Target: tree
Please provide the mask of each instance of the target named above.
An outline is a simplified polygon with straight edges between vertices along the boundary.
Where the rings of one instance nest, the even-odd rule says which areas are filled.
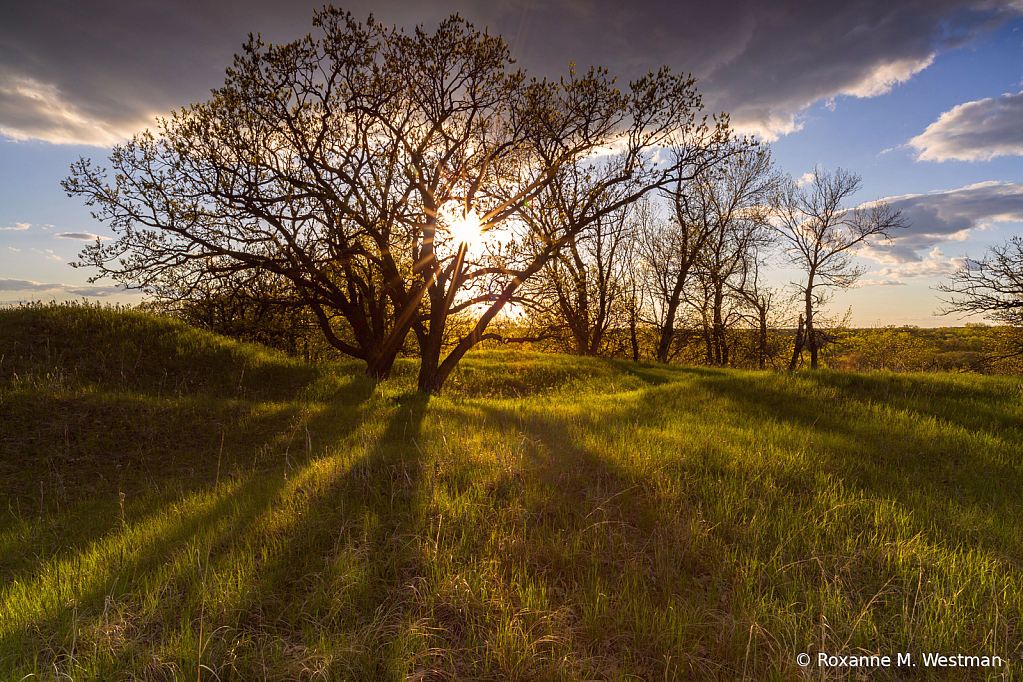
[[[984,258],[980,260],[968,259],[963,266],[951,274],[949,283],[938,285],[938,291],[951,295],[940,314],[972,314],[983,313],[989,318],[1017,327],[1023,327],[1023,238],[1016,236],[1003,245],[991,247]]]
[[[761,201],[764,188],[769,186],[770,166],[769,154],[750,140],[734,140],[719,155],[714,165],[704,167],[701,172],[679,178],[670,191],[662,192],[671,209],[669,221],[663,221],[651,213],[641,222],[638,250],[645,264],[652,307],[650,322],[655,326],[657,341],[655,356],[659,362],[668,362],[673,355],[672,346],[677,338],[681,307],[685,300],[686,286],[717,235],[723,262],[725,245],[730,240],[729,231],[752,224],[748,219]]]
[[[347,355],[365,360],[370,376],[385,377],[409,333],[415,335],[420,355],[419,390],[436,392],[464,353],[481,339],[487,326],[521,285],[594,219],[594,211],[566,224],[534,259],[512,270],[472,257],[457,226],[489,231],[516,214],[563,169],[588,163],[595,149],[621,150],[599,165],[611,171],[593,190],[595,197],[629,184],[623,203],[672,181],[688,156],[676,153],[677,163],[654,165],[652,148],[692,149],[725,131],[695,119],[700,106],[693,79],[674,76],[663,70],[638,80],[623,94],[604,71],[574,72],[558,82],[529,79],[520,71],[511,72],[509,50],[501,38],[477,31],[455,14],[430,35],[418,27],[412,36],[328,7],[313,17],[321,34],[278,47],[252,37],[211,99],[182,110],[112,152],[112,177],[86,160],[76,163],[64,186],[69,195],[82,196],[119,235],[111,246],[97,244],[84,250],[81,261],[130,286],[146,290],[187,285],[191,277],[261,271],[284,278],[313,313],[328,343]],[[444,357],[448,317],[480,305],[487,309]],[[481,296],[479,282],[503,278],[497,296]]]
[[[1003,245],[991,247],[984,258],[980,260],[968,259],[963,266],[951,274],[949,283],[938,285],[938,291],[952,295],[941,310],[941,314],[984,314],[988,318],[1002,322],[1009,326],[1000,337],[1000,348],[993,353],[995,361],[1003,361],[1023,355],[1023,238],[1015,236]]]
[[[746,263],[770,244],[773,236],[769,228],[767,204],[769,193],[775,189],[779,180],[773,168],[768,150],[750,145],[742,149],[721,165],[720,172],[697,186],[686,204],[688,222],[701,222],[706,225],[707,237],[704,247],[698,255],[698,266],[706,285],[710,316],[708,332],[708,364],[729,365],[726,330],[728,326],[725,311],[726,299],[732,298],[736,280],[743,278]]]
[[[901,212],[883,201],[848,209],[844,204],[861,186],[861,176],[840,168],[832,174],[819,167],[814,169],[812,180],[802,186],[789,178],[772,199],[776,230],[784,245],[790,264],[805,272],[806,280],[794,284],[803,307],[790,370],[795,368],[804,345],[810,350],[812,370],[818,368],[818,353],[822,339],[815,323],[815,316],[828,299],[828,289],[851,287],[866,270],[853,264],[852,258],[857,249],[872,238],[889,239],[895,230],[909,226],[901,216]]]
[[[773,349],[769,337],[772,316],[777,317],[777,301],[779,292],[763,283],[760,276],[762,264],[760,253],[755,250],[745,254],[741,267],[739,281],[731,286],[735,296],[743,302],[742,314],[756,330],[756,349],[757,365],[760,370],[765,369],[769,358],[773,361],[777,349]]]
[[[530,312],[531,324],[540,334],[557,338],[572,352],[579,355],[596,356],[606,354],[609,344],[621,339],[609,338],[608,331],[613,331],[628,323],[627,261],[628,237],[627,209],[623,209],[595,220],[574,242],[569,244],[547,263],[544,269],[523,288],[523,302]]]

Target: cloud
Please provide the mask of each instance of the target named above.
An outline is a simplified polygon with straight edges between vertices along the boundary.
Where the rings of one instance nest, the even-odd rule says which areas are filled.
[[[19,252],[22,250],[12,247],[8,247],[7,246],[8,250],[15,252]]]
[[[996,98],[988,98],[959,105],[944,113],[921,134],[911,139],[908,144],[918,151],[918,160],[943,162],[947,160],[986,161],[999,156],[1023,155],[1023,92],[1015,94],[1008,93]]]
[[[36,253],[43,255],[48,259],[60,261],[64,260],[60,256],[56,255],[51,249],[40,250],[35,248],[30,249]]]
[[[14,223],[13,226],[9,226],[0,228],[0,230],[9,231],[21,231],[29,229],[32,225],[28,223]]]
[[[132,291],[121,285],[101,285],[97,286],[91,285],[85,286],[54,283],[43,283],[27,280],[0,278],[0,291],[9,292],[61,292],[77,296],[103,297],[115,294],[138,294],[142,292]]]
[[[1023,222],[1023,183],[984,182],[949,191],[891,197],[885,200],[900,210],[911,226],[895,235],[891,243],[872,243],[859,254],[887,265],[920,264],[926,262],[919,252],[932,251],[938,244],[968,239],[971,231],[996,222]],[[899,272],[912,273],[912,267]],[[898,276],[936,276],[930,274]]]
[[[817,101],[831,102],[837,96],[874,97],[885,93],[932,65],[937,55],[968,43],[1023,10],[1019,3],[1005,3],[913,0],[895,2],[813,3],[773,1],[754,8],[750,5],[732,9],[752,14],[756,25],[742,51],[732,60],[708,72],[693,70],[704,77],[703,90],[712,109],[728,111],[738,129],[756,133],[769,141],[799,129],[802,123],[800,114]]]
[[[95,297],[103,297],[115,294],[128,294],[141,295],[141,292],[128,290],[124,287],[120,285],[86,286],[70,286],[68,285],[63,288],[65,292],[76,296]]]
[[[50,291],[62,289],[64,285],[58,284],[44,284],[28,280],[10,279],[0,278],[0,291]]]
[[[91,233],[81,232],[67,232],[65,233],[54,234],[54,238],[70,239],[84,241],[107,240],[111,239],[107,237],[102,237]]]
[[[946,258],[939,248],[935,247],[929,254],[927,258],[895,267],[887,267],[882,269],[876,274],[881,277],[894,277],[899,279],[914,278],[930,278],[944,276],[964,266],[966,262],[966,258]]]
[[[897,280],[860,280],[853,285],[856,288],[874,286],[908,286],[907,283]]]
[[[965,45],[1023,12],[1020,0],[859,0],[854,3],[807,3],[803,0],[722,0],[711,4],[664,0],[624,3],[613,0],[575,0],[565,3],[524,0],[426,0],[414,4],[396,0],[351,0],[345,6],[363,21],[371,11],[378,20],[410,29],[422,21],[429,30],[452,11],[505,37],[518,64],[537,76],[565,76],[570,60],[585,68],[592,64],[608,67],[622,84],[666,63],[677,73],[694,73],[708,111],[728,111],[736,128],[772,139],[799,130],[808,106],[840,97],[873,97],[884,93],[928,67],[940,53]],[[0,2],[0,126],[9,137],[103,145],[153,124],[153,117],[209,97],[209,90],[223,83],[223,72],[251,30],[276,43],[303,37],[311,28],[311,6],[301,0],[219,0],[209,3],[171,3],[164,0],[99,0],[87,4],[41,0],[32,3]]]
[[[129,137],[130,133],[118,133],[111,130],[109,124],[85,117],[75,105],[65,100],[55,85],[36,82],[32,79],[0,74],[0,134],[15,140],[37,139],[58,144],[83,144],[105,147],[118,143]]]

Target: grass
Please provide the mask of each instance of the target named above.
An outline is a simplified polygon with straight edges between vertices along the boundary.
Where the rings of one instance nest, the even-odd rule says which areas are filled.
[[[311,365],[146,315],[84,307],[36,307],[0,311],[0,678],[14,680],[529,680],[1014,679],[1023,677],[1023,517],[1023,382],[1018,378],[934,374],[772,373],[669,367],[508,351],[470,354],[441,398],[414,394],[414,366],[399,363],[393,379],[378,384],[361,376],[354,364]],[[818,651],[838,656],[911,654],[917,666],[857,669],[817,666]],[[921,655],[928,652],[1001,657],[1007,664],[996,668],[925,668]],[[804,669],[795,657],[804,651],[814,658]]]

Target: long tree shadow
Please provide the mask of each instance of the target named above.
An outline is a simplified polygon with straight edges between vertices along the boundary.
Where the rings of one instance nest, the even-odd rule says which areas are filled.
[[[155,407],[137,397],[121,396],[115,401],[104,395],[76,403],[76,427],[80,442],[61,442],[59,430],[39,433],[46,437],[35,457],[24,457],[0,482],[9,510],[0,528],[6,539],[0,546],[0,579],[12,580],[32,572],[39,565],[64,553],[79,551],[106,534],[120,531],[126,520],[143,524],[186,495],[227,480],[269,471],[281,471],[311,456],[313,446],[342,439],[356,428],[362,407],[374,391],[374,382],[359,377],[343,387],[345,397],[329,407],[310,408],[295,404],[234,403],[226,406],[207,399],[183,399]],[[119,433],[132,428],[137,436],[124,441],[110,439],[107,432]]]
[[[724,399],[735,413],[802,427],[811,438],[819,434],[821,441],[814,453],[838,477],[878,494],[894,490],[938,500],[952,495],[963,504],[1003,506],[1013,500],[1023,478],[1020,460],[1003,456],[1023,445],[1019,406],[986,389],[936,381],[932,383],[895,375],[801,374],[788,380],[815,383],[823,389],[815,399],[803,388],[799,399],[795,391],[766,376],[713,372],[694,376],[691,386]],[[973,437],[989,442],[986,454],[965,449]],[[902,419],[902,424],[885,423],[878,418]],[[992,451],[1000,446],[1005,449],[998,454]]]
[[[163,614],[194,598],[195,578],[189,567],[218,560],[221,552],[230,552],[238,536],[257,526],[289,490],[289,475],[308,467],[317,456],[312,443],[313,433],[321,443],[337,443],[353,437],[375,385],[370,380],[351,381],[343,399],[320,411],[288,409],[284,423],[275,412],[262,424],[250,424],[270,432],[278,429],[278,441],[255,460],[241,453],[231,453],[216,463],[203,461],[188,486],[166,489],[127,505],[110,490],[100,491],[81,503],[66,505],[59,514],[46,513],[45,524],[58,539],[40,546],[37,532],[10,535],[2,551],[35,559],[6,567],[2,587],[8,624],[0,640],[0,660],[18,661],[18,652],[34,652],[39,665],[39,652],[54,652],[53,642],[76,642],[76,623],[106,619],[111,604],[134,599],[136,612],[148,593],[167,591],[169,604],[152,606],[148,615],[137,613],[129,620],[162,620]],[[91,519],[86,532],[73,526],[82,513],[94,513],[99,507],[107,507],[109,523]],[[287,430],[303,433],[306,442],[290,451]],[[185,556],[196,543],[204,545],[209,559]],[[72,544],[58,541],[65,532]],[[56,651],[67,651],[67,646],[58,646]]]
[[[336,673],[347,679],[383,679],[400,667],[405,654],[396,636],[380,637],[381,632],[401,623],[413,592],[407,588],[429,572],[418,541],[427,513],[422,488],[423,464],[419,441],[430,398],[412,393],[395,401],[381,430],[368,423],[358,428],[353,446],[321,461],[305,480],[283,491],[274,528],[257,523],[230,539],[231,546],[220,548],[214,570],[229,570],[237,555],[272,548],[253,571],[233,602],[223,605],[225,613],[219,624],[232,628],[234,640],[251,643],[253,658],[234,663],[243,680],[261,671],[243,668],[267,650],[283,651],[289,646],[305,646],[310,639],[333,640],[352,637],[347,655],[332,662]],[[296,663],[286,656],[268,663],[272,676],[288,677]],[[377,633],[378,637],[359,639],[357,633]],[[292,513],[282,513],[289,503],[295,503]]]
[[[512,410],[482,406],[490,422],[521,431],[533,451],[532,460],[493,485],[496,503],[517,507],[517,525],[502,531],[513,540],[497,558],[504,583],[522,593],[539,588],[558,621],[554,637],[566,645],[583,676],[602,676],[610,670],[638,674],[645,679],[675,679],[698,675],[712,678],[723,671],[720,662],[713,661],[696,630],[708,617],[727,621],[722,610],[722,597],[730,592],[729,577],[720,570],[719,550],[708,536],[687,532],[702,523],[702,512],[695,506],[678,507],[662,495],[652,477],[640,467],[629,466],[629,454],[615,461],[598,447],[585,445],[589,433],[615,434],[603,445],[624,453],[631,451],[628,441],[646,419],[642,399],[597,405],[571,416],[535,413],[526,418]],[[651,623],[671,620],[675,611],[692,615],[668,627],[651,629]],[[553,661],[565,656],[564,650],[547,652]]]
[[[837,477],[871,494],[892,494],[870,467],[900,472],[930,464],[911,454],[922,438],[877,445],[874,425],[848,421],[853,412],[880,398],[884,384],[865,384],[851,403],[824,395],[820,404],[793,403],[790,391],[757,377],[703,370],[686,372],[678,385],[651,374],[650,388],[621,397],[598,396],[584,406],[556,402],[468,401],[440,408],[418,395],[379,398],[366,406],[374,387],[364,385],[347,400],[298,420],[293,429],[330,444],[324,453],[300,447],[187,502],[183,495],[130,523],[136,532],[100,537],[69,554],[103,553],[109,565],[84,584],[74,582],[74,556],[50,558],[38,576],[17,575],[18,582],[60,585],[21,630],[0,637],[0,651],[58,649],[73,641],[73,619],[102,621],[109,603],[136,610],[135,621],[154,652],[176,651],[173,670],[199,671],[204,664],[221,679],[380,678],[557,678],[571,662],[572,675],[598,679],[615,670],[645,679],[736,679],[746,674],[735,654],[755,640],[773,646],[748,620],[750,581],[737,557],[748,550],[763,565],[784,545],[790,553],[779,573],[812,558],[829,561],[782,537],[752,542],[740,526],[743,509],[728,510],[730,523],[708,522],[714,477],[743,478],[747,471],[711,470],[696,451],[643,463],[637,452],[676,447],[661,425],[672,410],[693,410],[688,419],[713,421],[697,413],[700,393],[714,406],[714,421],[727,417],[765,424],[772,420],[833,438],[816,456]],[[899,483],[897,498],[908,504],[940,493],[943,480],[927,472]],[[907,394],[899,404],[928,418],[947,418],[965,429],[978,419],[938,404],[920,404]],[[1019,485],[1020,473],[1008,465],[986,461],[961,463],[973,476],[1003,476],[1002,488]],[[447,443],[486,424],[500,437],[482,440],[486,453]],[[129,648],[110,646],[111,671],[140,665]],[[534,645],[517,660],[502,643],[510,632]],[[753,654],[750,670],[777,671],[779,662]],[[456,518],[440,518],[436,500],[442,495],[458,512]],[[995,407],[979,421],[990,426],[1013,410]],[[824,568],[798,590],[826,589]],[[963,500],[985,501],[983,489],[969,485]],[[154,591],[161,602],[142,610],[137,604]],[[153,680],[177,675],[154,668],[142,674]],[[194,654],[182,654],[180,641],[195,638]],[[850,453],[862,450],[865,462],[850,467]],[[505,444],[509,432],[522,447],[513,453]],[[759,521],[758,532],[773,533],[776,526]],[[482,586],[493,591],[489,602],[478,596]],[[451,597],[464,581],[468,596]],[[492,566],[498,584],[485,584]],[[792,595],[765,595],[781,602]]]
[[[810,604],[809,594],[825,593],[853,576],[879,596],[887,589],[909,590],[913,579],[880,548],[870,545],[862,534],[871,525],[885,522],[872,516],[890,498],[920,519],[916,524],[937,545],[962,542],[998,563],[1020,561],[1017,529],[986,540],[965,526],[972,517],[946,518],[948,529],[929,528],[933,513],[921,507],[947,500],[950,507],[982,509],[985,518],[1004,517],[1007,527],[1020,515],[1014,492],[1023,481],[1018,465],[962,453],[952,475],[923,453],[948,452],[948,444],[928,443],[926,434],[897,433],[878,443],[877,424],[851,419],[850,408],[859,409],[884,396],[885,380],[870,381],[842,412],[834,404],[848,399],[848,379],[829,377],[823,383],[844,392],[815,403],[793,401],[793,393],[762,378],[712,370],[684,372],[689,381],[656,386],[624,400],[612,410],[605,399],[574,415],[556,409],[524,419],[512,410],[482,406],[492,421],[521,430],[550,457],[530,475],[547,479],[547,498],[525,501],[524,540],[501,558],[509,585],[529,574],[574,615],[570,624],[589,636],[574,638],[589,657],[626,666],[641,652],[653,678],[679,673],[657,662],[679,655],[692,664],[686,676],[735,678],[744,670],[721,667],[731,652],[755,641],[770,652],[780,636],[749,620],[750,603],[772,598],[757,594],[757,581],[779,579],[776,610],[785,613],[791,602]],[[796,471],[780,474],[774,465],[713,452],[742,429],[751,449],[764,437],[789,438],[778,445],[795,450],[810,448],[808,455],[850,492],[847,511],[835,511],[818,475],[790,486],[794,496],[772,486]],[[960,414],[953,406],[916,401],[908,392],[896,400],[889,385],[892,406],[920,414],[920,419],[946,419],[958,427],[1001,434],[1015,407],[992,406],[988,414]],[[659,471],[623,465],[638,454],[620,450],[620,457],[608,458],[616,438],[585,445],[596,433],[621,434],[625,432],[642,437],[644,446],[678,451],[678,458],[665,457]],[[694,440],[696,451],[663,428],[670,412],[691,410],[686,419],[721,434]],[[842,524],[792,541],[802,530],[770,517],[782,508],[805,515],[805,524],[824,523],[829,516],[843,516]],[[898,606],[852,593],[845,597],[870,618],[892,618]],[[733,508],[714,510],[715,526],[705,527],[704,509],[715,501],[706,484],[730,491]],[[608,603],[625,611],[646,609],[646,616],[675,625],[652,634],[648,622],[608,611]],[[847,640],[869,645],[871,635],[851,616]],[[785,663],[759,655],[753,669],[785,670]],[[767,435],[757,432],[772,420],[800,429]],[[720,643],[706,642],[705,622],[719,622]],[[610,643],[600,640],[603,622],[618,624]],[[755,569],[735,563],[733,552],[746,557]],[[985,390],[963,390],[972,398],[989,398]],[[1018,431],[1005,440],[1018,454]],[[619,434],[617,448],[630,448]],[[636,592],[645,596],[637,608]],[[707,655],[716,646],[719,656]]]

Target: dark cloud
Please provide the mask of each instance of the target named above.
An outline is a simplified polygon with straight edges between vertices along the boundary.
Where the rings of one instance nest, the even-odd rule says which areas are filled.
[[[41,283],[29,280],[9,279],[0,278],[0,291],[13,292],[61,292],[77,296],[102,297],[117,294],[123,294],[142,293],[130,291],[121,285],[80,286],[56,283]]]
[[[50,291],[62,289],[63,285],[57,284],[46,284],[25,280],[0,278],[0,291]]]
[[[1019,3],[1008,0],[865,0],[835,3],[807,3],[803,0],[727,0],[719,2],[576,0],[555,3],[536,0],[462,0],[407,3],[396,0],[356,0],[346,7],[362,18],[372,10],[381,21],[409,28],[419,21],[431,25],[455,10],[477,25],[505,35],[519,63],[536,75],[561,76],[571,60],[583,67],[600,63],[625,81],[664,64],[697,76],[709,110],[731,112],[735,123],[770,137],[798,129],[798,113],[810,104],[842,95],[877,95],[930,64],[935,54],[964,44],[1023,11]],[[152,123],[153,117],[202,98],[223,81],[223,72],[250,32],[262,32],[265,38],[280,42],[309,32],[312,4],[290,0],[220,0],[215,2],[135,0],[44,0],[30,3],[8,2],[0,5],[0,127],[8,136],[102,145]]]
[[[988,98],[959,105],[944,113],[920,135],[910,140],[909,145],[916,149],[920,160],[937,161],[955,160],[976,161],[986,161],[998,156],[1023,155],[1023,92],[1014,95],[1008,93],[996,98]]]
[[[966,241],[969,231],[989,223],[1009,221],[1023,221],[1023,183],[985,182],[950,191],[887,198],[888,203],[902,210],[902,214],[912,225],[909,229],[901,230],[891,244],[875,243],[863,251],[862,255],[887,264],[901,264],[924,263],[927,259],[920,252],[935,250],[938,244],[954,241]],[[933,260],[942,254],[932,252],[928,257]]]

